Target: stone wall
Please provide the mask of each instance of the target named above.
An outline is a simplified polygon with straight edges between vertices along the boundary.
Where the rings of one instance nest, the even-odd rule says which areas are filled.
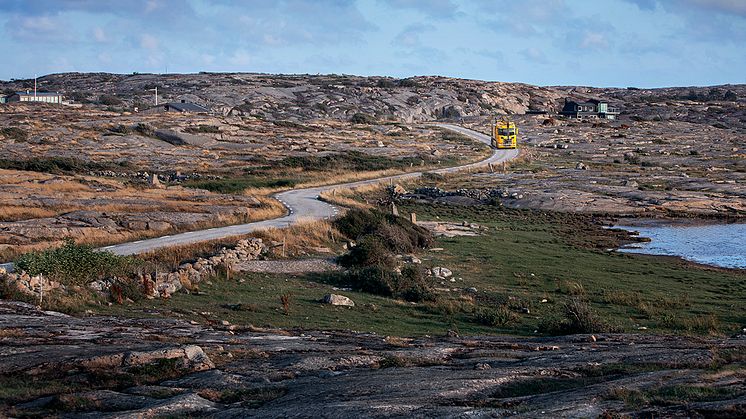
[[[234,249],[222,248],[218,254],[207,258],[199,258],[193,263],[185,263],[173,271],[145,273],[141,274],[138,279],[142,285],[142,289],[148,298],[167,298],[171,295],[182,290],[192,290],[198,287],[199,283],[221,271],[232,270],[235,265],[241,262],[255,260],[267,250],[261,239],[253,238],[239,241]],[[44,293],[56,290],[65,291],[65,286],[56,281],[45,280],[40,276],[31,276],[25,272],[15,273],[6,273],[0,270],[0,280],[4,280],[8,286],[13,287],[25,294],[37,296],[43,283]],[[92,290],[104,293],[109,293],[112,286],[117,282],[117,278],[108,278],[91,282],[88,286]]]

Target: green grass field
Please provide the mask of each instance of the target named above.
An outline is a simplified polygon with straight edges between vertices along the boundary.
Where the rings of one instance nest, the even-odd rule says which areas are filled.
[[[415,205],[401,205],[400,212],[417,212],[420,220],[434,219],[475,222],[490,228],[485,234],[477,237],[441,238],[434,245],[444,250],[426,252],[420,256],[426,266],[444,266],[453,270],[456,282],[434,283],[439,288],[457,288],[461,291],[441,292],[437,302],[415,304],[357,292],[333,290],[323,277],[258,274],[243,274],[229,281],[218,279],[199,285],[203,295],[177,294],[167,301],[147,300],[131,305],[103,307],[96,309],[111,314],[140,315],[152,312],[204,322],[228,321],[233,324],[308,329],[340,329],[394,335],[438,335],[454,329],[462,334],[504,333],[534,336],[542,321],[557,316],[563,303],[573,297],[586,299],[598,316],[617,330],[646,333],[707,334],[733,334],[746,324],[746,273],[701,267],[676,259],[608,252],[602,248],[615,240],[584,216],[501,210],[487,206],[469,208]],[[325,306],[317,301],[330,292],[347,295],[357,303],[355,308]],[[485,322],[481,311],[503,309],[499,320]],[[288,314],[283,309],[280,296],[291,295]],[[470,287],[478,289],[476,294],[462,291]]]

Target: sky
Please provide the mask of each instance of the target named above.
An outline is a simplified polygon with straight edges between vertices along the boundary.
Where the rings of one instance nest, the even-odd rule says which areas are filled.
[[[23,78],[59,72],[167,73],[222,72],[383,75],[397,77],[432,75],[547,85],[558,85],[662,87],[746,83],[746,0],[312,0],[0,0],[0,51],[4,51],[0,79]]]

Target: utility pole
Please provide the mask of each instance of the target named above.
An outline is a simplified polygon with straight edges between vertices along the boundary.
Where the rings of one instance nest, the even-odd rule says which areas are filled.
[[[155,106],[158,106],[158,91],[157,86],[153,89],[149,89],[150,91],[154,91],[155,93]]]
[[[34,81],[34,100],[36,103],[37,99],[37,74],[35,74]]]

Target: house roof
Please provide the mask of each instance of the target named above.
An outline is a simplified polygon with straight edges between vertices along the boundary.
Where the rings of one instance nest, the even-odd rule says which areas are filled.
[[[22,92],[15,92],[16,95],[23,96],[35,96],[33,95],[40,96],[62,96],[62,93],[54,92],[39,92],[37,91],[35,95],[34,92],[28,92],[24,91]]]
[[[200,105],[194,103],[186,102],[171,102],[173,103],[168,103],[164,105],[169,107],[175,110],[183,112],[209,112],[209,109]]]

